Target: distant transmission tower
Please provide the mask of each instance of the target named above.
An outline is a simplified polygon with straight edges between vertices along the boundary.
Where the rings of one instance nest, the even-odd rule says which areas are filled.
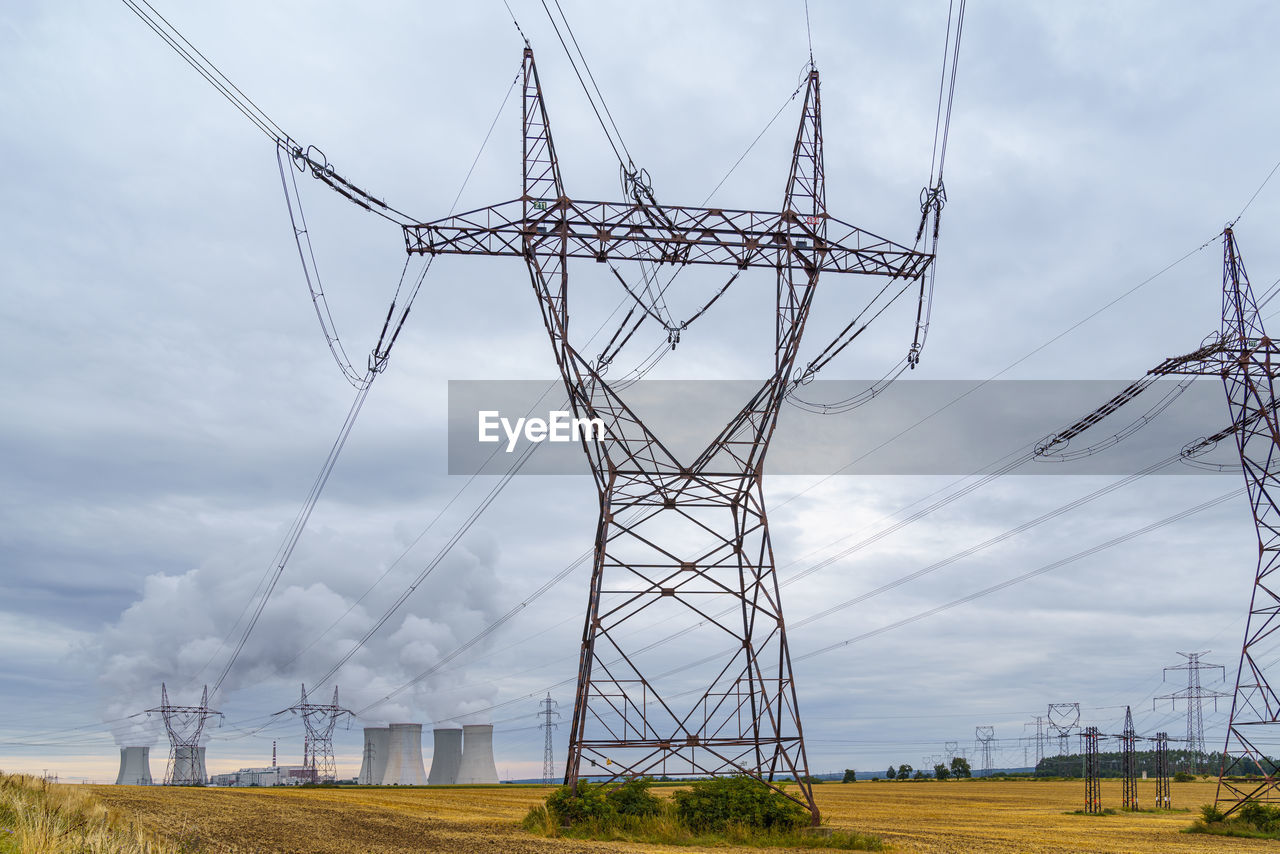
[[[1035,763],[1032,769],[1037,769],[1044,758],[1045,752],[1045,725],[1047,722],[1047,717],[1036,715],[1032,721],[1023,726],[1036,726],[1036,734],[1034,738],[1035,750]]]
[[[1137,793],[1136,736],[1130,707],[1126,706],[1125,724],[1121,737],[1122,769],[1122,809],[1132,811],[1138,810]]]
[[[555,777],[554,759],[553,730],[559,725],[553,722],[553,717],[560,717],[559,713],[556,709],[558,703],[552,699],[549,691],[547,697],[541,702],[542,710],[536,715],[544,719],[542,726],[544,730],[543,782],[548,784],[552,783]]]
[[[1078,727],[1080,716],[1080,707],[1077,701],[1067,703],[1052,703],[1048,705],[1047,716],[1048,724],[1058,739],[1058,756],[1066,756],[1069,752],[1069,741],[1071,733]]]
[[[333,698],[330,704],[310,703],[303,683],[300,700],[297,704],[274,714],[278,715],[290,712],[301,716],[305,725],[304,746],[304,764],[314,782],[333,781],[336,777],[336,767],[332,744],[332,735],[339,719],[345,715],[354,717],[354,713],[339,706],[338,686],[334,688]]]
[[[1101,814],[1100,781],[1099,732],[1097,728],[1092,726],[1084,729],[1081,738],[1083,744],[1084,764],[1083,775],[1085,779],[1085,812],[1092,814]]]
[[[1187,687],[1172,694],[1153,698],[1153,710],[1156,701],[1168,699],[1175,708],[1178,698],[1186,701],[1187,718],[1186,741],[1194,773],[1200,773],[1203,769],[1203,762],[1206,751],[1203,732],[1202,699],[1213,699],[1216,712],[1218,698],[1232,695],[1202,687],[1200,673],[1204,670],[1221,670],[1225,679],[1225,670],[1222,665],[1208,664],[1199,660],[1209,652],[1177,653],[1187,659],[1186,663],[1164,668],[1165,675],[1171,670],[1184,670],[1187,674]]]
[[[984,774],[990,774],[992,767],[991,754],[992,742],[994,738],[994,726],[978,726],[975,730],[975,736],[982,754],[982,770]]]
[[[157,713],[161,715],[168,734],[170,745],[170,752],[164,781],[166,785],[204,785],[204,764],[201,757],[199,744],[206,721],[213,716],[221,717],[223,713],[208,709],[208,694],[207,685],[203,689],[199,706],[186,706],[170,705],[166,685],[162,682],[162,700],[160,706],[146,710],[147,714]]]

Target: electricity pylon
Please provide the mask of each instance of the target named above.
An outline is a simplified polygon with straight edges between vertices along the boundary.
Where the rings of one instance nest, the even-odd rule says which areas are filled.
[[[909,282],[925,275],[934,255],[892,243],[834,218],[826,210],[818,71],[811,68],[781,210],[770,212],[660,205],[638,173],[626,173],[627,202],[590,202],[572,198],[565,188],[533,55],[527,46],[523,58],[523,187],[517,200],[403,229],[411,253],[523,257],[575,417],[603,420],[605,437],[582,440],[598,493],[599,515],[564,782],[573,787],[583,772],[602,777],[606,783],[640,775],[695,776],[743,774],[760,779],[802,804],[819,820],[811,786],[762,486],[765,456],[790,384],[820,273],[871,275]],[[570,337],[569,274],[571,258],[603,263],[627,287],[613,261],[653,265],[723,265],[735,268],[729,282],[748,269],[770,269],[777,276],[772,371],[753,396],[696,458],[679,460],[603,377],[606,365],[581,353]],[[690,635],[688,649],[714,654],[672,672],[654,672],[663,665],[646,655],[646,640],[630,631],[638,614],[651,621],[674,615],[695,616],[701,627]],[[673,345],[684,325],[666,327]],[[626,288],[651,316],[655,312]],[[742,330],[742,344],[757,340]]]
[[[554,756],[553,731],[558,725],[552,719],[561,715],[556,710],[557,702],[553,700],[548,692],[547,697],[539,704],[543,707],[536,715],[543,719],[544,739],[543,772],[543,782],[549,784],[554,781]]]
[[[1130,707],[1126,706],[1124,729],[1120,738],[1122,759],[1122,809],[1135,812],[1138,808],[1137,790],[1136,736]]]
[[[1280,698],[1270,684],[1269,671],[1276,665],[1270,647],[1273,633],[1280,627],[1280,592],[1271,576],[1280,565],[1280,510],[1272,493],[1280,473],[1280,416],[1276,409],[1276,380],[1280,370],[1280,351],[1267,335],[1231,226],[1223,231],[1222,318],[1218,337],[1190,354],[1167,360],[1150,373],[1217,376],[1222,378],[1232,424],[1219,433],[1188,446],[1182,453],[1189,457],[1234,434],[1258,538],[1258,558],[1220,771],[1216,802],[1228,816],[1247,801],[1280,803],[1280,764],[1271,758],[1280,729]],[[1250,770],[1262,773],[1244,780]]]
[[[986,774],[990,774],[992,765],[991,756],[991,746],[994,739],[994,726],[979,726],[975,728],[975,736],[982,754],[982,771]]]
[[[146,710],[146,714],[157,713],[161,715],[169,738],[170,750],[164,781],[166,785],[201,785],[205,782],[203,764],[199,753],[200,747],[199,743],[207,720],[215,716],[222,717],[222,713],[209,709],[207,685],[203,689],[199,706],[180,706],[170,704],[167,694],[167,686],[162,681],[162,701],[160,706]]]
[[[1202,670],[1222,669],[1225,679],[1225,670],[1222,665],[1209,664],[1201,661],[1200,657],[1209,652],[1177,653],[1187,659],[1187,663],[1164,668],[1165,675],[1170,670],[1185,670],[1187,674],[1187,688],[1153,699],[1153,709],[1156,701],[1168,699],[1175,708],[1177,699],[1185,699],[1187,715],[1186,741],[1195,773],[1200,773],[1206,752],[1203,730],[1202,703],[1203,699],[1213,699],[1216,712],[1218,698],[1232,696],[1226,693],[1202,687],[1200,676]]]
[[[304,683],[301,688],[301,697],[299,703],[274,714],[278,715],[290,712],[301,716],[305,726],[304,747],[304,765],[310,772],[313,782],[332,781],[336,778],[336,765],[332,744],[332,735],[337,723],[344,715],[354,717],[354,713],[340,706],[337,685],[330,704],[310,703]]]
[[[1078,727],[1080,716],[1080,709],[1078,702],[1050,703],[1047,708],[1047,722],[1059,741],[1058,756],[1066,756],[1069,751],[1069,741],[1071,733]]]

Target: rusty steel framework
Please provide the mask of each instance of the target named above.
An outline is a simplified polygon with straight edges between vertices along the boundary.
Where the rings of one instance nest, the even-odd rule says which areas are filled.
[[[571,785],[587,774],[612,782],[640,775],[692,776],[746,774],[776,787],[789,777],[798,785],[784,792],[819,818],[811,787],[762,487],[763,462],[793,370],[820,273],[830,271],[914,280],[924,275],[934,255],[898,245],[835,219],[826,210],[818,71],[811,68],[781,211],[767,212],[659,205],[643,182],[628,180],[629,202],[595,202],[572,199],[565,190],[532,50],[526,47],[523,62],[523,193],[516,200],[403,229],[408,253],[523,257],[575,416],[601,419],[606,427],[604,440],[583,442],[598,492],[599,517],[564,782]],[[602,376],[603,370],[575,348],[569,334],[569,260],[724,266],[775,270],[777,279],[773,370],[748,402],[694,459],[678,460]],[[627,635],[640,615],[653,620],[675,614],[693,616],[713,633],[702,642],[731,647],[693,688],[670,673],[654,674],[644,661],[645,643]]]
[[[332,743],[333,732],[338,721],[344,716],[354,717],[354,713],[340,706],[338,688],[335,684],[332,701],[328,705],[310,702],[303,683],[299,703],[274,714],[294,713],[302,717],[305,729],[303,757],[304,767],[308,769],[313,783],[336,780],[336,766]]]
[[[1126,711],[1124,727],[1120,737],[1121,753],[1122,799],[1122,809],[1130,811],[1138,811],[1137,788],[1136,736],[1130,707],[1126,705]]]
[[[1280,423],[1276,409],[1276,380],[1280,365],[1280,351],[1268,336],[1231,226],[1223,231],[1222,319],[1217,337],[1189,355],[1172,358],[1153,369],[1152,374],[1221,376],[1232,421],[1229,427],[1183,450],[1188,456],[1234,434],[1258,537],[1258,559],[1219,776],[1216,802],[1228,816],[1248,800],[1280,804],[1280,764],[1273,757],[1280,732],[1280,697],[1270,684],[1269,671],[1276,665],[1270,651],[1272,636],[1280,626],[1280,590],[1271,576],[1280,565],[1280,516],[1275,489],[1280,472]],[[1244,778],[1255,762],[1262,775]]]
[[[1155,736],[1155,770],[1156,784],[1155,807],[1159,809],[1171,809],[1170,767],[1169,763],[1168,744],[1169,740],[1167,732],[1157,732]]]
[[[170,751],[164,781],[165,785],[203,785],[204,781],[198,753],[205,725],[211,717],[222,717],[222,713],[208,708],[208,686],[203,687],[200,704],[196,706],[184,706],[169,704],[166,684],[162,682],[162,700],[160,706],[145,710],[146,715],[157,713],[161,715],[170,743]]]
[[[1101,814],[1100,781],[1099,730],[1091,726],[1084,729],[1081,735],[1083,759],[1083,775],[1085,782],[1085,801],[1084,812],[1092,814]]]

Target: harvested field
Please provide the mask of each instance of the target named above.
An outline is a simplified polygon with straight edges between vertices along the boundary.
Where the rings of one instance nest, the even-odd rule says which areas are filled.
[[[177,789],[92,786],[97,798],[182,843],[185,850],[326,854],[400,854],[404,852],[652,852],[660,846],[536,838],[519,829],[519,819],[548,791],[541,787],[455,787],[431,789]],[[1099,817],[1067,814],[1082,802],[1083,782],[1024,782],[876,783],[866,781],[850,785],[824,784],[814,788],[828,825],[878,834],[899,852],[1104,852],[1109,853],[1275,851],[1275,842],[1180,834],[1214,795],[1213,783],[1174,784],[1174,806],[1191,812],[1118,814]],[[1102,782],[1103,805],[1119,805],[1120,781]],[[1141,782],[1138,803],[1152,802],[1154,782]],[[674,848],[665,850],[689,852],[708,849]]]

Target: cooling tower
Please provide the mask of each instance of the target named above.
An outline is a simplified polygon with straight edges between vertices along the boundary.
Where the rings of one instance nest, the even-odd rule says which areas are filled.
[[[401,723],[397,724],[393,723],[388,728],[387,762],[382,782],[386,785],[423,785],[427,783],[421,748],[422,724]]]
[[[201,785],[207,784],[208,776],[205,760],[206,756],[206,746],[198,746],[198,755],[197,770],[198,778],[197,782]]]
[[[457,782],[463,751],[463,730],[458,728],[436,728],[434,732],[434,747],[430,775],[428,781],[429,785],[449,785]]]
[[[463,749],[456,782],[460,784],[485,783],[499,783],[493,752],[493,725],[464,725],[463,730]]]
[[[364,785],[379,785],[383,783],[388,762],[388,753],[390,742],[390,732],[388,727],[365,727],[364,732],[364,748],[362,765],[357,783]]]
[[[149,746],[133,746],[120,748],[120,765],[116,785],[151,785],[152,781],[149,764]]]
[[[171,783],[175,785],[191,785],[204,782],[200,772],[199,747],[180,745],[173,748],[173,774]]]

